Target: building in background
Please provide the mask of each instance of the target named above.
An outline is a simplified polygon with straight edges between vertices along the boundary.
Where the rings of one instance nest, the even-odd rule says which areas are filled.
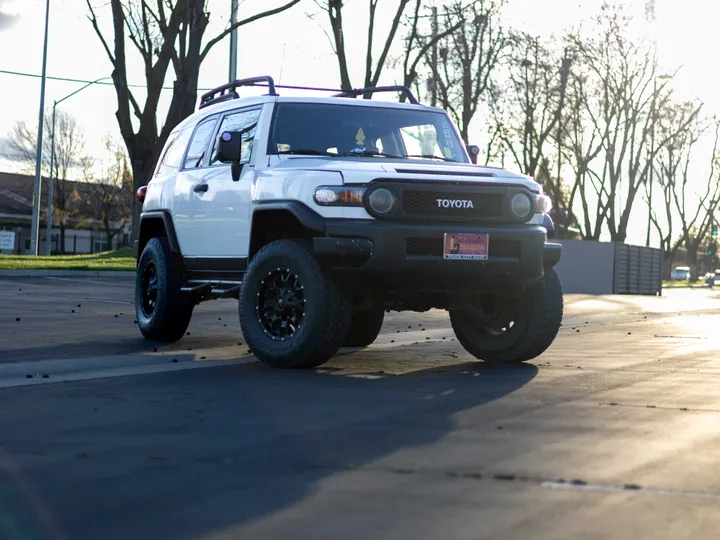
[[[50,243],[52,255],[62,253],[62,236],[64,228],[64,254],[86,254],[118,249],[129,245],[132,196],[125,188],[87,182],[65,181],[63,187],[64,211],[54,205]],[[29,254],[31,242],[32,204],[34,177],[25,174],[0,173],[0,231],[14,231],[14,248],[0,250],[4,254]],[[43,177],[42,182],[39,245],[39,253],[46,254],[48,179]],[[53,198],[58,202],[58,194],[56,189]]]

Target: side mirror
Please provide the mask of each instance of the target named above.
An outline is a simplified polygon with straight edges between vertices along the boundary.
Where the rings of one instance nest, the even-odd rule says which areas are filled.
[[[470,159],[473,164],[477,164],[478,156],[480,152],[480,150],[479,146],[475,145],[467,145],[467,150],[470,157]]]
[[[223,163],[231,163],[231,172],[233,181],[238,181],[242,170],[242,164],[240,163],[242,155],[242,133],[238,132],[224,131],[218,135],[216,147],[216,161]]]

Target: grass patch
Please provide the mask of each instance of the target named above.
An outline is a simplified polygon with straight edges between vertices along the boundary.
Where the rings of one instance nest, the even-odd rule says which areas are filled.
[[[131,247],[117,250],[86,255],[65,255],[43,256],[15,255],[0,255],[0,270],[36,269],[47,270],[53,269],[66,270],[115,271],[119,270],[123,271],[134,270],[137,263],[133,257]]]
[[[704,281],[700,280],[693,282],[686,280],[663,280],[663,288],[708,288]]]

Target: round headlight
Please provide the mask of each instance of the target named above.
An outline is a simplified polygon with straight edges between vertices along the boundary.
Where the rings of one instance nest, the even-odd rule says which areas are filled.
[[[373,191],[368,198],[368,203],[373,211],[379,214],[387,214],[392,210],[396,202],[396,198],[394,194],[391,190],[384,188],[380,188]]]
[[[330,204],[334,203],[338,200],[338,196],[336,192],[331,189],[327,188],[318,188],[315,192],[314,196],[316,201],[321,204]]]
[[[522,219],[528,219],[534,211],[534,202],[528,195],[521,193],[516,193],[511,200],[511,210],[515,217]]]

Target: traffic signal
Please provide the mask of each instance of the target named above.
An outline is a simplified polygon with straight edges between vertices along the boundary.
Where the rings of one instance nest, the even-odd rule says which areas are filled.
[[[716,252],[717,247],[717,243],[714,239],[708,243],[708,249],[707,253],[710,257],[711,256]]]
[[[716,227],[714,227],[712,231],[712,235],[715,239],[718,235],[718,228]]]

